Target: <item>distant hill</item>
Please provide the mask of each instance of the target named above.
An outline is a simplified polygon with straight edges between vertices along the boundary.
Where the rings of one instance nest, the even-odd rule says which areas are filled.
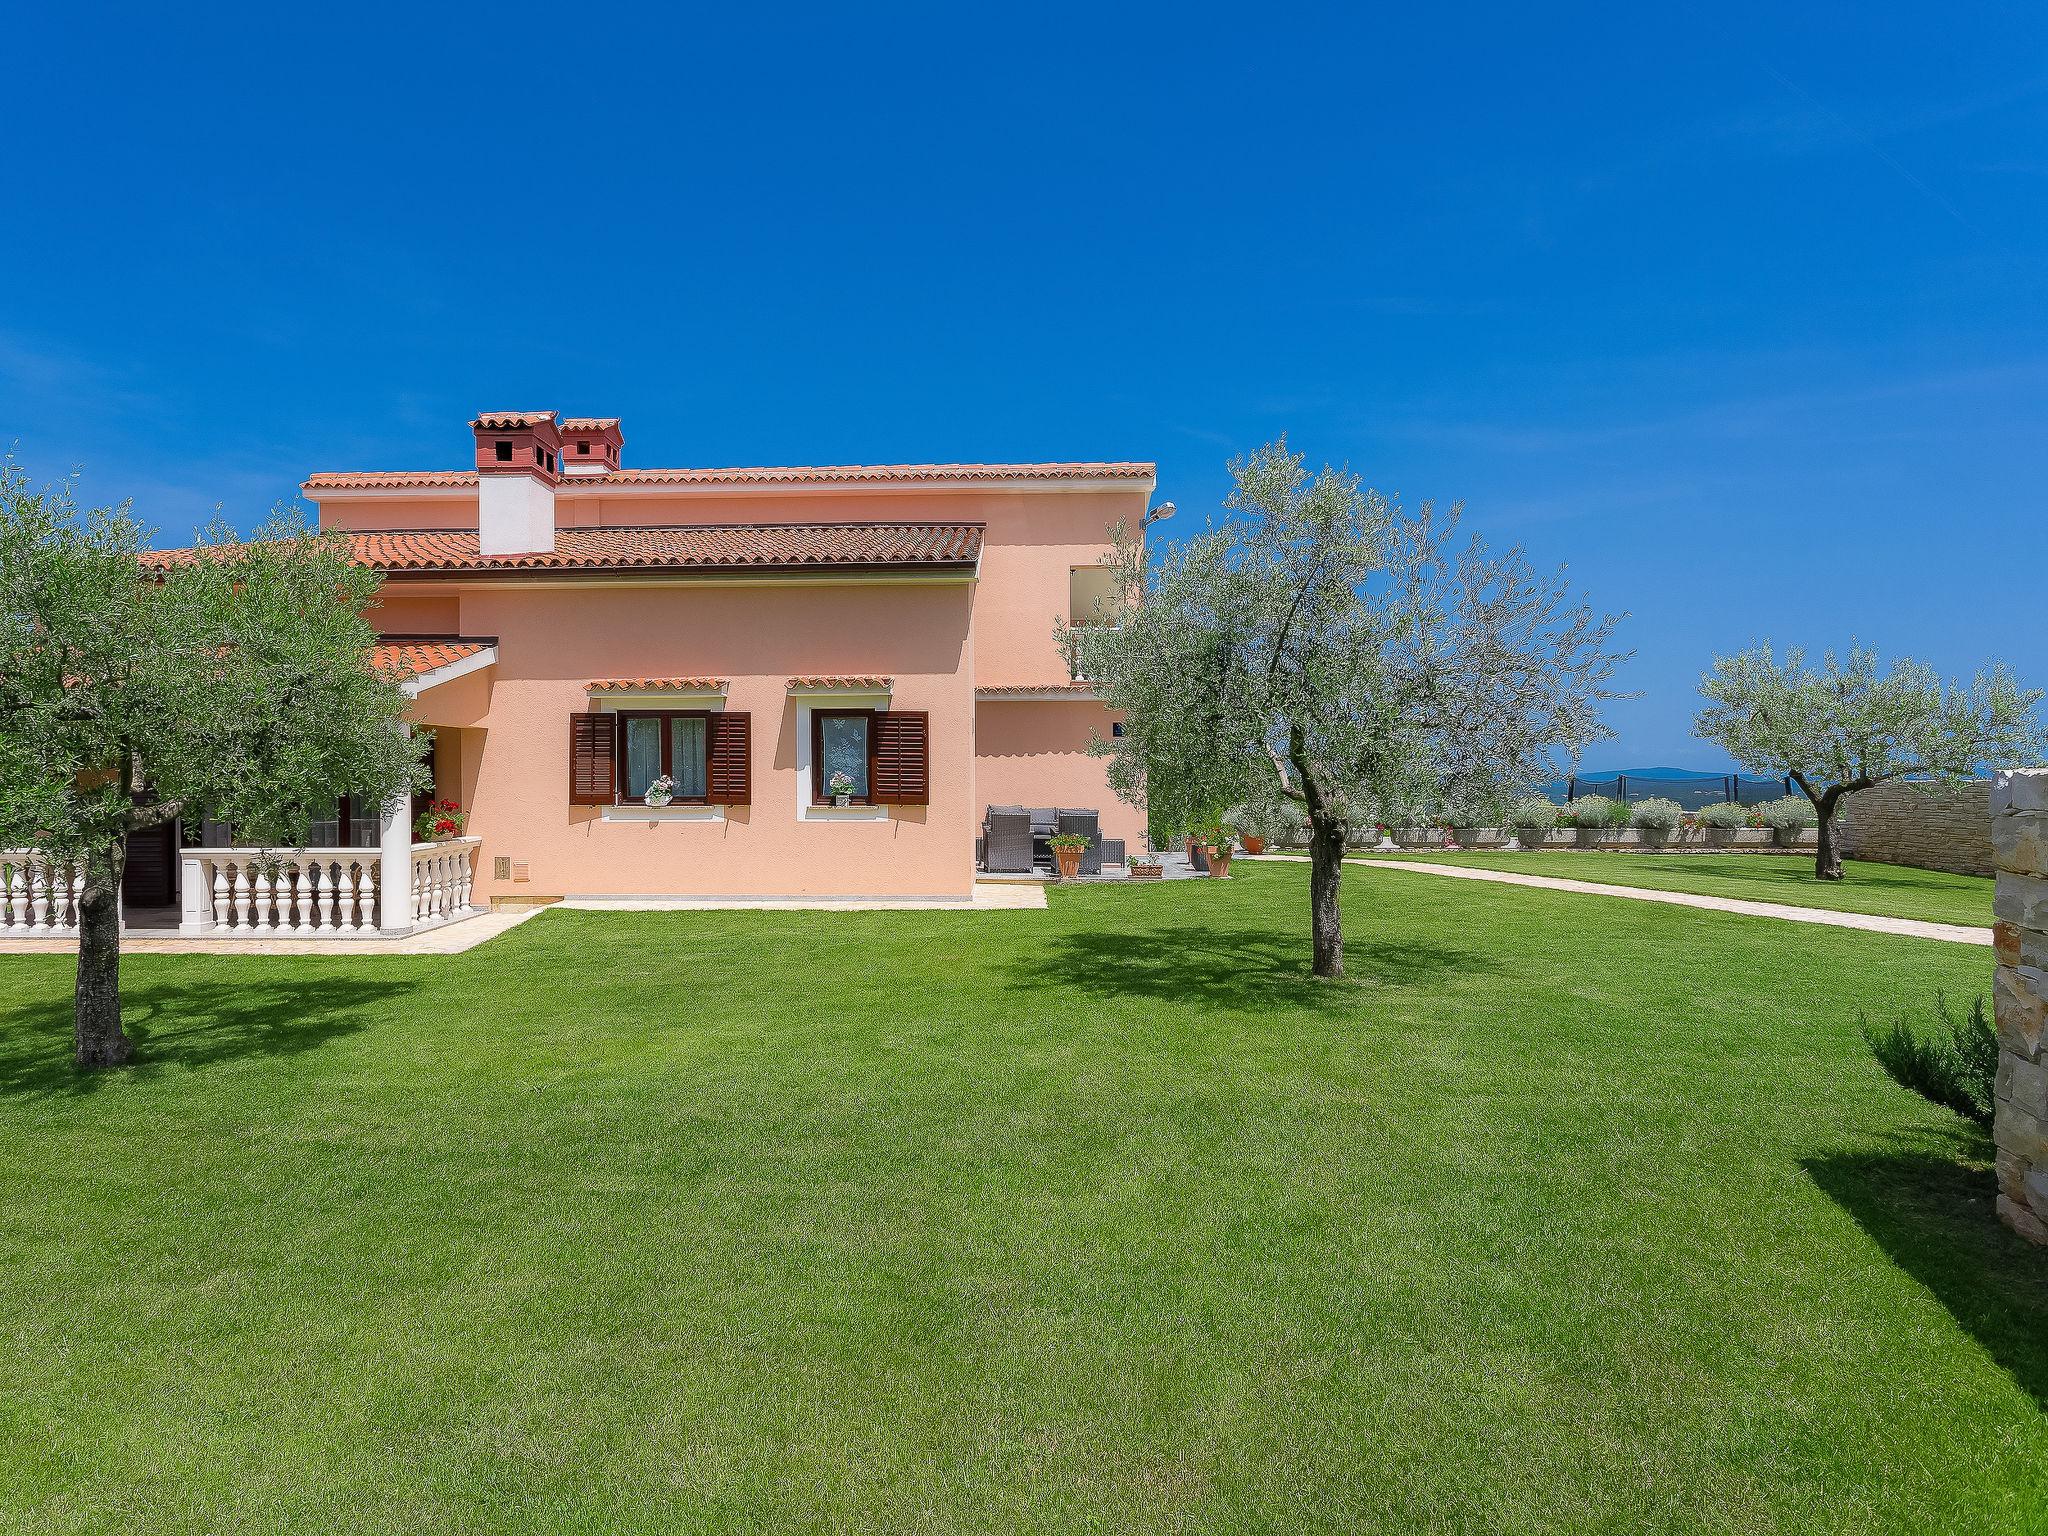
[[[1582,770],[1576,776],[1583,779],[1611,779],[1623,774],[1632,777],[1687,780],[1724,778],[1733,770],[1711,771],[1699,771],[1668,767],[1643,767],[1618,770]]]

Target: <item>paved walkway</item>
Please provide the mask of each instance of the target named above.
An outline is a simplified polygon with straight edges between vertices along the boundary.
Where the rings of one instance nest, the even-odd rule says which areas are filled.
[[[569,898],[558,904],[562,909],[597,911],[971,911],[1043,909],[1047,906],[1045,882],[984,881],[975,883],[970,900],[920,899],[750,898]]]
[[[1346,865],[1381,870],[1401,871],[1566,892],[1613,897],[1746,915],[1990,947],[1992,940],[1991,929],[1968,926],[1644,888],[1618,886],[1558,877],[1540,876],[1423,861],[1346,858]],[[1307,854],[1251,855],[1261,861],[1308,862]]]
[[[486,912],[421,933],[400,938],[238,938],[208,939],[185,937],[158,929],[124,930],[121,942],[122,954],[286,955],[291,956],[445,955],[465,952],[509,930],[536,914],[537,909],[515,912]],[[76,953],[76,937],[49,938],[0,940],[0,958],[20,954]]]

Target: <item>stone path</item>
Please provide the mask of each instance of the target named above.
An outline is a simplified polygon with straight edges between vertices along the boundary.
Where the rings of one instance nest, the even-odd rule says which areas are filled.
[[[1421,861],[1346,858],[1347,866],[1397,871],[1642,901],[1988,947],[1992,944],[1992,929],[1968,926],[1644,888],[1618,886],[1558,877],[1540,876]],[[1252,856],[1260,860],[1307,862],[1306,854],[1271,854]]]
[[[487,912],[404,938],[326,938],[200,939],[149,929],[124,931],[121,942],[122,954],[284,955],[289,956],[447,955],[464,952],[500,935],[536,914],[537,909],[515,912]],[[0,958],[16,954],[76,953],[76,937],[53,938],[0,940]]]
[[[1043,909],[1047,906],[1044,882],[977,881],[970,900],[787,898],[570,898],[558,904],[562,909],[604,911],[970,911]]]

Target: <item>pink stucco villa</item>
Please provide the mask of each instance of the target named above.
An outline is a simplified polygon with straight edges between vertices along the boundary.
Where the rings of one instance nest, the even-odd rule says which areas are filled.
[[[454,470],[315,473],[303,485],[323,528],[347,533],[357,559],[381,570],[378,664],[406,677],[417,727],[431,728],[437,793],[467,809],[474,861],[463,904],[575,898],[968,898],[977,877],[976,840],[989,805],[1094,809],[1103,838],[1141,849],[1145,818],[1115,798],[1088,743],[1116,726],[1086,681],[1073,678],[1054,640],[1055,620],[1098,621],[1106,612],[1109,528],[1143,529],[1157,479],[1152,463],[948,464],[723,469],[626,467],[619,421],[542,412],[487,412],[472,421],[474,465]],[[411,830],[372,806],[341,805],[314,838],[335,848],[384,846],[386,879]],[[180,859],[175,846],[162,850],[170,884]]]

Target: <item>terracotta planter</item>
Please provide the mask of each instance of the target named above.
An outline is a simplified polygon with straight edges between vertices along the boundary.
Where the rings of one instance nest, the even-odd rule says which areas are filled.
[[[1242,851],[1248,855],[1255,855],[1262,854],[1265,849],[1265,840],[1261,837],[1250,835],[1246,835],[1241,838]]]
[[[1129,867],[1129,876],[1133,879],[1160,879],[1163,875],[1163,866],[1156,864],[1134,864]]]
[[[1232,857],[1232,850],[1229,844],[1216,844],[1208,846],[1206,850],[1209,875],[1213,878],[1227,878]]]
[[[1084,850],[1077,847],[1057,847],[1052,850],[1055,858],[1059,879],[1064,880],[1078,879]]]

